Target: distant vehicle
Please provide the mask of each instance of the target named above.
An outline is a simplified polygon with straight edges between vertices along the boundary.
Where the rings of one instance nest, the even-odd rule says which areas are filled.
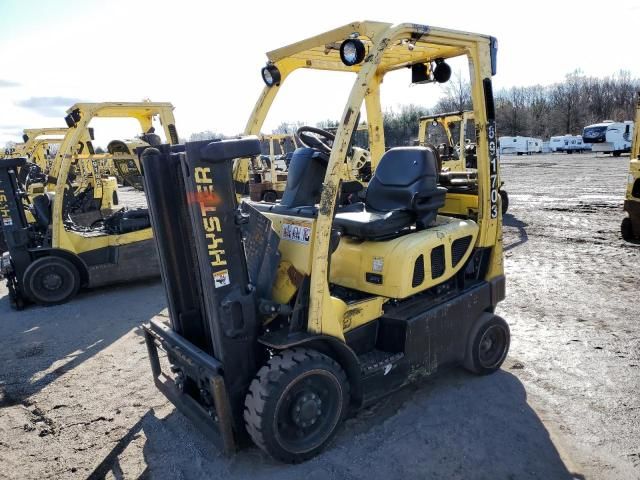
[[[591,144],[593,152],[611,153],[612,155],[617,157],[624,153],[631,151],[631,146],[634,126],[632,121],[616,122],[610,120],[606,120],[600,123],[587,126],[584,128],[582,136],[584,143]]]
[[[529,155],[535,153],[542,153],[542,147],[543,143],[542,139],[522,136],[506,136],[499,138],[500,152],[502,154],[513,154],[522,155],[526,154]]]
[[[583,142],[582,136],[576,135],[564,135],[551,137],[549,143],[551,152],[564,152],[570,154],[576,152],[582,152],[586,150],[591,150],[591,145]]]

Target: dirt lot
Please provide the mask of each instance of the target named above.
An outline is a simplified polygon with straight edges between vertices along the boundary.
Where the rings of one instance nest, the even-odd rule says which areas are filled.
[[[305,464],[291,467],[275,463],[254,447],[227,459],[154,389],[139,324],[162,312],[166,304],[162,285],[157,282],[85,292],[68,305],[15,312],[10,310],[4,286],[0,290],[0,478],[136,478],[181,479],[204,478],[300,479],[479,478],[494,479],[549,478],[640,478],[640,312],[637,289],[640,272],[640,247],[625,244],[618,233],[628,158],[595,157],[590,154],[503,158],[503,174],[512,201],[504,232],[509,295],[498,311],[512,324],[512,351],[502,371],[481,379],[454,369],[405,389],[348,420],[332,446],[324,454]]]

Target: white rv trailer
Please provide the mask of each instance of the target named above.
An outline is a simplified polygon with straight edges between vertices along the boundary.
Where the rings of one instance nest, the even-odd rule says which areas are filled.
[[[500,145],[499,150],[501,154],[514,154],[521,155],[525,154],[542,153],[542,148],[543,142],[541,139],[521,136],[505,136],[499,138],[499,143]]]
[[[551,152],[565,152],[569,154],[576,152],[580,152],[591,149],[590,144],[585,144],[582,137],[578,135],[565,135],[561,136],[552,136],[549,143]]]
[[[634,125],[632,121],[616,122],[607,120],[600,123],[587,126],[584,128],[582,137],[584,142],[592,145],[592,152],[597,152],[610,153],[614,156],[619,156],[623,153],[630,152],[633,134]]]

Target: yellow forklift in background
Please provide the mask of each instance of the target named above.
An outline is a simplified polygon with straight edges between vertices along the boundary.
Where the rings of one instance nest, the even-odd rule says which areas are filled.
[[[95,154],[92,143],[94,129],[88,128],[79,138],[77,144],[64,146],[65,151],[61,152],[68,128],[40,128],[36,129],[25,129],[23,136],[24,143],[18,155],[27,158],[25,166],[19,170],[18,180],[23,186],[30,198],[46,192],[52,192],[56,184],[48,177],[50,170],[55,169],[55,162],[64,155],[74,156],[69,188],[67,192],[68,210],[70,214],[80,214],[89,212],[110,211],[118,204],[118,193],[116,179],[107,174],[107,157]],[[57,145],[58,151],[49,150],[52,145]]]
[[[625,241],[635,243],[640,243],[640,92],[637,99],[634,133],[630,158],[630,164],[624,206],[624,210],[627,215],[622,221],[621,226],[621,231],[622,237]]]
[[[475,132],[473,111],[461,111],[424,116],[420,118],[418,139],[419,145],[426,145],[431,139],[429,126],[436,130],[432,134],[434,138],[444,135],[446,142],[438,142],[436,147],[442,163],[440,178],[441,183],[449,189],[450,193],[457,191],[462,194],[469,192],[473,195],[477,187],[477,159],[476,155],[477,143],[476,138],[469,138],[468,131],[472,130],[475,137]],[[504,182],[500,181],[499,193],[501,197],[502,215],[508,212],[509,198],[504,186]],[[454,138],[457,129],[458,139]]]
[[[80,137],[76,146],[70,146],[67,153],[73,157],[72,172],[69,177],[69,187],[65,193],[65,211],[78,223],[90,223],[103,214],[111,213],[118,202],[118,195],[116,179],[104,173],[105,160],[103,155],[95,155],[92,144],[93,130],[89,129]],[[53,195],[55,184],[48,175],[52,167],[57,152],[54,147],[60,148],[68,131],[68,128],[39,128],[24,130],[23,137],[24,143],[20,144],[7,158],[25,158],[25,163],[16,170],[16,178],[21,190],[27,195],[23,199],[28,205],[25,211],[26,221],[31,224],[35,223],[33,200],[42,194]],[[6,251],[7,247],[2,230],[0,228],[0,253]]]
[[[55,184],[55,189],[41,194],[29,201],[23,187],[17,179],[17,171],[26,164],[25,158],[0,159],[0,215],[8,250],[0,258],[0,275],[6,279],[12,306],[22,308],[29,302],[45,305],[64,303],[72,298],[82,286],[91,288],[119,282],[126,282],[159,275],[159,266],[147,209],[121,209],[98,218],[89,225],[78,224],[68,212],[72,204],[65,198],[73,192],[71,169],[78,157],[69,153],[88,130],[91,120],[100,117],[137,119],[143,131],[149,132],[154,118],[159,118],[169,143],[177,143],[178,138],[173,115],[173,106],[169,103],[135,102],[125,103],[106,102],[75,104],[68,112],[66,119],[69,128],[47,175],[47,182]],[[34,223],[27,222],[27,211],[34,216]],[[101,177],[96,176],[96,187]]]
[[[428,375],[448,365],[462,365],[478,375],[498,371],[507,354],[510,338],[508,323],[493,312],[505,295],[497,143],[492,82],[496,69],[497,41],[492,37],[412,23],[393,24],[369,21],[352,23],[267,53],[267,63],[261,71],[265,84],[241,138],[218,141],[187,142],[182,152],[175,146],[150,147],[141,154],[145,186],[169,304],[170,324],[153,319],[144,330],[156,387],[229,453],[249,439],[272,456],[284,462],[301,462],[319,453],[330,441],[349,411],[370,403],[422,375]],[[413,84],[446,83],[452,74],[448,59],[461,58],[469,62],[472,104],[477,131],[477,189],[474,209],[448,202],[449,191],[437,183],[440,171],[437,151],[429,146],[385,148],[380,84],[389,72],[406,72]],[[261,154],[259,132],[278,92],[296,69],[340,71],[354,80],[335,134],[312,127],[301,127],[297,133],[301,143],[291,158],[285,192],[277,204],[243,201],[238,194],[249,180],[249,160]],[[372,175],[361,202],[343,202],[354,133],[363,104],[366,108]],[[167,354],[170,370],[161,366],[159,347]]]
[[[260,136],[261,145],[267,149],[267,153],[253,159],[250,164],[251,172],[251,176],[249,184],[249,196],[252,201],[262,201],[274,203],[281,198],[284,191],[287,179],[287,172],[290,156],[297,147],[297,141],[294,134],[271,134]]]
[[[67,131],[67,128],[57,128],[45,128],[25,129],[23,132],[23,146],[20,152],[17,156],[23,156],[28,158],[30,162],[38,165],[44,173],[48,170],[56,152],[51,148],[54,146],[59,146],[62,142]],[[91,132],[88,137],[92,137]]]

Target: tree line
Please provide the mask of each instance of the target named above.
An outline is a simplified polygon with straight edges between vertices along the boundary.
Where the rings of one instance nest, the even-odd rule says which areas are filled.
[[[564,81],[549,85],[539,85],[505,88],[493,92],[496,109],[496,122],[499,135],[515,136],[520,135],[547,139],[551,136],[569,134],[580,135],[584,126],[606,120],[622,121],[634,119],[637,95],[640,90],[640,78],[633,78],[628,71],[621,71],[611,76],[603,77],[586,76],[579,69],[566,75]],[[467,110],[472,107],[470,85],[460,74],[455,74],[442,88],[443,95],[433,108],[411,104],[385,110],[384,119],[385,140],[388,147],[410,145],[417,139],[420,116]],[[283,122],[274,133],[292,133],[299,126],[299,122]],[[316,125],[322,128],[338,126],[336,121],[325,120]]]

